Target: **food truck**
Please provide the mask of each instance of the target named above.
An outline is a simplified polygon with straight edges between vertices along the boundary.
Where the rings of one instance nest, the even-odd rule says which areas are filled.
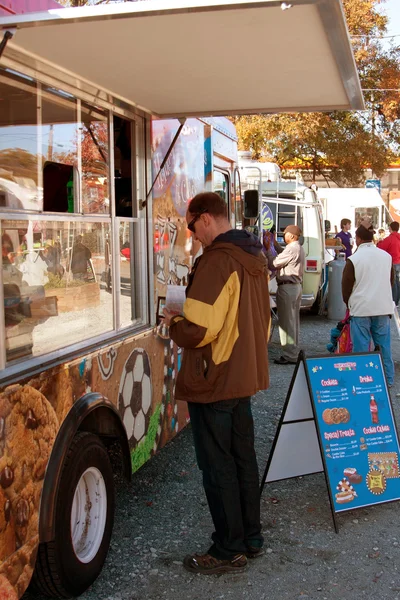
[[[217,190],[226,199],[232,227],[240,218],[239,181],[234,169],[236,141],[230,129],[207,118],[239,114],[363,108],[363,99],[340,0],[304,0],[287,4],[274,0],[169,0],[54,9],[39,13],[0,17],[0,220],[2,244],[0,279],[0,591],[7,599],[20,599],[30,583],[36,591],[55,597],[79,596],[99,575],[107,555],[112,530],[115,500],[111,448],[119,446],[122,470],[128,478],[187,423],[187,406],[174,400],[174,387],[182,356],[159,317],[168,284],[185,286],[192,259],[192,240],[186,229],[185,213],[190,196],[201,188]],[[238,40],[251,50],[252,60],[236,49]]]

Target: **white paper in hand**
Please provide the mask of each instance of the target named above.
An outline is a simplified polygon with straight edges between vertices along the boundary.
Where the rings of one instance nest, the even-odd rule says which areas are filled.
[[[186,286],[171,285],[167,285],[166,304],[166,309],[176,314],[183,314],[183,306],[186,299],[185,293],[186,289]]]

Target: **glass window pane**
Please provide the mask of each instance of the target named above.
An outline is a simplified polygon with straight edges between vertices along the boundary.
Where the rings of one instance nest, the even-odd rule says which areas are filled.
[[[235,185],[235,194],[234,203],[235,211],[234,209],[235,215],[235,224],[236,228],[242,228],[242,207],[241,192],[240,179],[237,170],[235,170],[235,179],[234,177]]]
[[[78,139],[77,102],[74,98],[60,90],[44,90],[42,100],[42,125],[41,129],[43,166],[43,210],[49,212],[79,212],[79,186]]]
[[[113,329],[113,313],[112,296],[105,283],[103,274],[106,270],[107,241],[110,237],[110,224],[104,223],[38,221],[3,221],[1,227],[7,360],[39,355],[89,339]]]
[[[82,164],[81,168],[82,176],[82,209],[84,213],[108,214],[110,211],[108,177],[108,121],[106,113],[98,109],[82,103],[81,113],[82,119],[80,134],[81,140],[81,148]]]
[[[228,203],[229,195],[229,180],[227,175],[219,171],[214,171],[214,191],[218,194],[224,199],[226,203]]]
[[[372,225],[376,230],[379,226],[379,207],[359,207],[355,209],[355,222],[353,226],[357,228],[360,222],[365,218],[371,219]]]
[[[121,221],[119,225],[120,270],[120,283],[121,287],[120,300],[120,312],[121,326],[125,327],[133,324],[137,324],[141,319],[141,285],[139,264],[138,264],[140,252],[139,233],[139,223],[131,221]]]
[[[38,136],[36,87],[30,78],[0,69],[0,208],[38,210],[42,208],[40,196],[38,192]]]
[[[133,175],[132,146],[133,142],[132,137],[132,122],[115,115],[113,119],[114,141],[114,164],[115,208],[116,216],[126,218],[136,216],[133,192]]]
[[[43,165],[44,210],[50,212],[90,213],[103,214],[109,213],[108,175],[108,124],[107,115],[104,111],[83,103],[79,104],[73,97],[60,90],[48,90],[43,91],[42,108],[42,139]],[[78,122],[79,108],[82,119]]]

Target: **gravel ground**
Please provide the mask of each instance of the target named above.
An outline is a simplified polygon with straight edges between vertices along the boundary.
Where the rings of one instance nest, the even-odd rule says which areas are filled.
[[[192,575],[183,569],[181,562],[186,553],[207,550],[212,526],[201,484],[201,477],[196,465],[189,426],[134,476],[131,485],[118,481],[116,518],[111,548],[102,574],[92,587],[82,596],[81,600],[177,600],[207,600],[247,598],[257,600],[269,599],[358,600],[400,600],[400,523],[397,503],[379,505],[338,515],[339,535],[334,532],[324,474],[312,475],[265,485],[262,497],[262,517],[266,546],[266,555],[250,563],[247,571],[242,574],[211,576]],[[273,365],[272,360],[280,355],[277,330],[275,330],[270,348],[271,389],[256,396],[253,405],[256,429],[256,447],[261,475],[263,473],[294,367]],[[301,326],[301,345],[309,355],[324,353],[332,323],[323,318],[303,314]],[[399,423],[400,379],[400,342],[393,324],[393,357],[396,364],[396,381],[392,393],[394,411]],[[39,596],[26,594],[24,600],[42,600]]]

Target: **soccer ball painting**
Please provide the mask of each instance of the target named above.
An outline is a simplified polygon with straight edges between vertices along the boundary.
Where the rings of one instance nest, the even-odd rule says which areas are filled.
[[[149,357],[145,350],[141,348],[136,348],[129,356],[124,366],[120,384],[118,401],[119,409],[126,430],[130,448],[133,449],[143,440],[147,432],[151,414],[151,402],[152,398],[151,379],[151,373]]]

